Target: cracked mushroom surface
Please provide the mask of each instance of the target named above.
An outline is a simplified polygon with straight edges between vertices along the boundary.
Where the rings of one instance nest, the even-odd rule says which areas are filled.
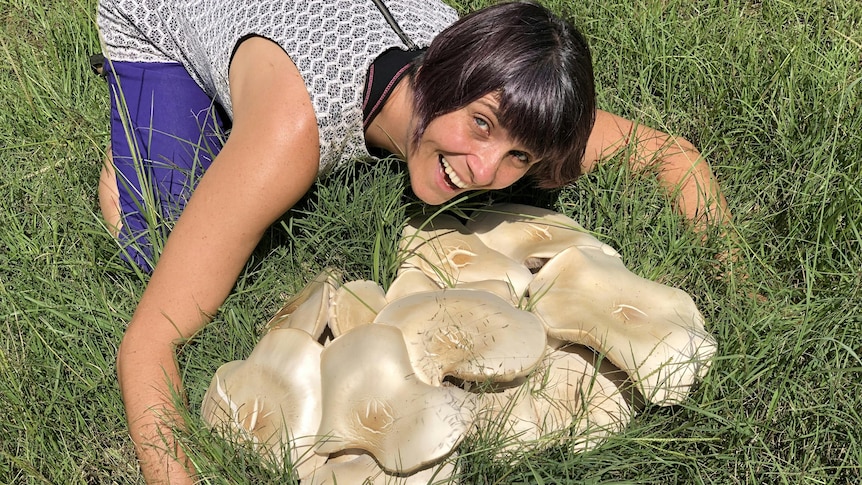
[[[403,333],[411,361],[418,378],[426,383],[437,386],[448,376],[469,381],[508,381],[527,374],[538,365],[544,354],[547,338],[543,324],[535,314],[513,307],[511,303],[489,292],[469,289],[446,289],[436,291],[418,293],[400,298],[383,308],[375,319],[375,323],[395,326]]]
[[[530,287],[532,309],[546,323],[549,337],[586,345],[606,355],[611,362],[629,375],[646,399],[661,405],[677,404],[686,398],[692,385],[707,372],[710,360],[717,350],[715,340],[705,330],[703,317],[687,292],[637,276],[626,268],[619,257],[607,254],[601,248],[585,247],[572,247],[556,255],[537,273]]]
[[[323,351],[321,360],[322,396],[322,417],[318,435],[322,437],[315,450],[322,454],[331,454],[351,449],[362,449],[373,455],[383,469],[391,473],[410,473],[443,460],[462,441],[473,422],[475,409],[474,396],[459,388],[451,386],[439,387],[429,385],[416,378],[401,331],[392,326],[372,324],[355,328],[335,340]]]
[[[312,449],[317,440],[317,431],[321,418],[320,358],[323,347],[304,331],[298,329],[283,328],[275,329],[264,335],[246,360],[228,362],[217,370],[203,399],[201,415],[205,423],[229,436],[237,434],[252,442],[257,450],[276,464],[280,464],[286,451],[290,450],[290,457],[300,476],[310,473],[325,462],[325,458],[314,453]]]

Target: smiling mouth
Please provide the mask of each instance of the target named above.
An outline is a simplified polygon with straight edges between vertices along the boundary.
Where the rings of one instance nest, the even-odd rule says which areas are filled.
[[[439,155],[439,161],[440,165],[443,169],[444,173],[444,179],[449,186],[454,190],[462,189],[466,189],[470,186],[463,182],[454,170],[449,164],[447,160],[441,155]]]

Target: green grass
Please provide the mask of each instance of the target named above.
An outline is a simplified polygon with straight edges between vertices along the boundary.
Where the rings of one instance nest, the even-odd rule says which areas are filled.
[[[552,204],[619,249],[628,267],[641,275],[683,288],[694,296],[721,351],[706,379],[683,406],[647,409],[623,432],[593,452],[573,455],[560,447],[535,455],[515,466],[495,463],[480,436],[462,445],[462,469],[466,483],[545,483],[846,484],[862,482],[862,296],[862,6],[855,0],[716,1],[712,0],[549,0],[547,5],[572,17],[587,34],[593,49],[601,107],[693,140],[714,165],[735,216],[731,229],[740,257],[732,268],[719,266],[715,258],[732,242],[719,236],[702,243],[676,215],[650,176],[632,176],[615,160],[553,197]],[[88,71],[87,56],[98,49],[93,0],[0,0],[0,293],[0,483],[140,483],[114,373],[114,353],[147,280],[117,261],[118,250],[99,218],[95,187],[107,137],[108,93],[104,83]],[[208,434],[197,419],[200,400],[215,369],[224,361],[246,357],[264,323],[279,308],[283,295],[297,291],[326,264],[342,268],[348,278],[372,278],[386,284],[393,278],[397,229],[410,209],[402,204],[405,178],[395,163],[355,166],[323,181],[263,242],[213,323],[179,353],[190,402],[190,427],[184,439],[209,483],[288,482],[288,473],[268,472],[254,455]],[[464,12],[491,3],[465,0],[457,4]]]

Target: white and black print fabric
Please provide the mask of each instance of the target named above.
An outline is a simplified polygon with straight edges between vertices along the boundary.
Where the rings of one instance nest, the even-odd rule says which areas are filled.
[[[259,35],[277,42],[288,54],[301,73],[308,88],[317,118],[321,151],[321,171],[326,171],[342,161],[368,156],[363,137],[361,103],[366,73],[374,59],[390,47],[406,47],[371,0],[100,0],[98,22],[107,58],[116,61],[151,62],[177,62],[183,65],[197,83],[233,117],[227,76],[230,58],[237,41],[249,35]],[[395,19],[412,41],[420,47],[426,47],[437,34],[457,20],[457,12],[437,0],[387,0],[386,4]]]

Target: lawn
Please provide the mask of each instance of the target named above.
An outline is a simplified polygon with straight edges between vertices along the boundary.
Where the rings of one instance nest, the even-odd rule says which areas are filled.
[[[713,165],[735,217],[725,232],[702,240],[676,214],[651,175],[630,173],[614,158],[575,184],[549,196],[552,207],[573,217],[621,252],[626,266],[642,276],[684,289],[694,297],[719,345],[719,353],[707,377],[682,406],[645,408],[624,431],[593,451],[576,455],[556,447],[513,465],[495,462],[486,440],[470,437],[460,450],[463,483],[846,484],[862,482],[862,132],[862,4],[855,0],[591,0],[550,0],[545,4],[573,19],[591,40],[601,108],[692,140]],[[94,0],[0,0],[0,443],[0,483],[141,483],[115,378],[114,358],[125,327],[148,278],[124,265],[99,215],[95,186],[108,137],[107,85],[88,70],[87,57],[98,50]],[[207,433],[198,417],[201,399],[217,366],[228,360],[245,358],[279,304],[327,265],[340,267],[350,279],[373,279],[387,286],[394,274],[398,231],[408,212],[421,208],[405,194],[406,178],[396,162],[359,163],[320,181],[302,203],[266,236],[213,322],[178,354],[190,402],[189,428],[182,438],[207,483],[292,483],[288,472],[268,471],[253,454]],[[490,2],[450,1],[464,12]],[[738,255],[734,262],[718,261],[731,248]]]

